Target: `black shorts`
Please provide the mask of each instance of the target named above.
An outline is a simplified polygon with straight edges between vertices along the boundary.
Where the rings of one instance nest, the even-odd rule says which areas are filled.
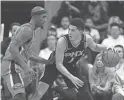
[[[93,99],[90,89],[89,81],[87,80],[89,80],[88,77],[88,73],[85,72],[87,71],[80,71],[80,69],[81,68],[77,67],[77,65],[73,66],[74,67],[70,66],[66,66],[66,67],[70,73],[71,73],[75,76],[82,80],[84,83],[83,87],[80,87],[78,90],[77,96],[78,100],[83,100],[81,99],[88,100],[93,100]],[[74,90],[74,88],[76,88],[72,82],[67,78],[63,76],[64,79],[66,84],[67,84],[67,85],[69,89],[66,91],[64,89],[62,93],[62,89],[60,93],[65,94],[69,97],[72,98],[70,97],[77,98],[75,96],[77,95],[74,96],[74,92],[76,95],[76,92]],[[74,99],[69,99],[72,100]],[[76,100],[75,98],[74,100]],[[66,93],[67,92],[69,93]]]
[[[42,79],[40,80],[50,85],[54,84],[53,83],[56,79],[59,74],[59,72],[56,67],[56,64],[55,63],[53,64],[46,65],[44,75]]]

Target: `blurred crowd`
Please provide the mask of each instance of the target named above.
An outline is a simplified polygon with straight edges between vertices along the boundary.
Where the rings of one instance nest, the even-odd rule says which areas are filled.
[[[68,34],[70,21],[72,18],[79,17],[83,19],[85,23],[84,34],[88,34],[92,36],[93,40],[97,43],[105,45],[108,47],[114,47],[115,49],[119,54],[122,59],[121,59],[119,63],[115,68],[114,70],[109,68],[105,67],[101,60],[101,55],[96,52],[91,51],[88,47],[87,50],[87,54],[86,58],[89,63],[89,82],[91,91],[94,98],[94,100],[124,100],[124,59],[123,61],[124,53],[124,24],[123,20],[121,20],[119,16],[109,16],[109,7],[108,3],[103,1],[101,3],[100,1],[94,2],[90,2],[81,1],[83,2],[69,1],[63,1],[60,8],[57,13],[58,14],[54,16],[51,21],[52,25],[49,27],[47,37],[42,44],[41,49],[39,56],[44,58],[47,59],[49,58],[51,53],[55,50],[57,39],[66,34]],[[16,22],[11,25],[10,32],[10,37],[4,38],[1,44],[1,57],[3,57],[8,46],[11,40],[15,34],[17,29],[20,27],[20,24]],[[63,88],[64,89],[68,88],[64,82],[61,75],[59,75],[57,79],[54,81],[53,86],[54,87],[58,86]],[[55,99],[62,100],[62,97],[55,91],[53,92],[54,98]],[[44,68],[40,69],[44,72],[45,68],[45,65],[42,65]],[[43,72],[42,74],[40,78],[42,78],[43,77]],[[3,92],[6,93],[7,96],[7,91]],[[4,86],[4,90],[6,90],[5,88]]]

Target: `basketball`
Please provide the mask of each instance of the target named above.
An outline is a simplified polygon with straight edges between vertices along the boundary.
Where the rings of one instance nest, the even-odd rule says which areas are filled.
[[[114,51],[116,50],[112,50],[111,48],[109,49],[103,53],[102,57],[102,61],[105,66],[110,67],[115,67],[118,63],[120,60],[119,54],[116,52]]]

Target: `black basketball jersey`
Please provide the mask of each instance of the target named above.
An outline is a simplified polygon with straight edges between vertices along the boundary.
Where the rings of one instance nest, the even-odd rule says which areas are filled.
[[[69,38],[69,35],[64,35],[63,37],[65,38],[66,44],[66,49],[64,53],[64,57],[63,64],[64,66],[68,65],[66,66],[71,65],[77,64],[76,63],[81,57],[85,55],[86,43],[86,37],[83,33],[82,35],[82,38],[79,45],[76,47],[72,44]]]

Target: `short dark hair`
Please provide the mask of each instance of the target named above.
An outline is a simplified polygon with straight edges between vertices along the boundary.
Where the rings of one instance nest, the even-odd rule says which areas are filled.
[[[16,25],[17,26],[21,26],[21,24],[17,22],[13,22],[10,26],[11,30],[12,28],[12,27]]]
[[[78,29],[84,30],[84,20],[80,18],[73,18],[70,23],[70,25],[76,26]]]
[[[34,7],[31,11],[31,16],[37,15],[46,14],[47,12],[45,9],[39,6]]]
[[[112,26],[118,26],[116,27],[120,28],[120,25],[117,23],[112,23],[111,25],[110,23],[110,28],[114,27]]]

